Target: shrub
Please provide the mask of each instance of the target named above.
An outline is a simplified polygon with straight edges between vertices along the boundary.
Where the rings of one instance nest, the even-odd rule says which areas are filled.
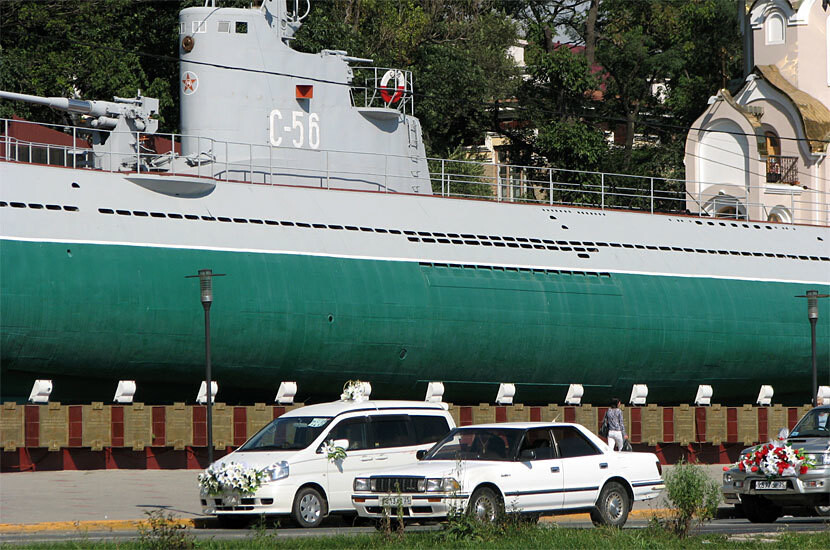
[[[665,479],[669,516],[662,522],[663,526],[680,537],[686,537],[694,525],[698,525],[715,517],[721,496],[718,483],[710,478],[700,466],[687,463],[682,460],[666,474]]]
[[[139,547],[154,550],[187,550],[195,547],[195,537],[188,531],[186,526],[178,522],[174,514],[166,513],[162,509],[145,512],[148,517],[146,525],[139,525]]]

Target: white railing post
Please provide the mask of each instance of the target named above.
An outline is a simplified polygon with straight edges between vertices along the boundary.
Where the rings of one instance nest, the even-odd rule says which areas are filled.
[[[72,135],[73,141],[72,147],[73,169],[77,168],[76,167],[77,150],[76,135],[76,129],[74,126]]]
[[[253,149],[252,151],[253,144],[249,144],[249,169],[250,183],[252,184],[254,183],[253,178]]]
[[[791,211],[790,221],[791,225],[795,223],[796,218],[796,214],[794,204],[795,203],[794,198],[794,194],[791,190],[790,194],[791,200],[791,206],[790,213]]]
[[[604,210],[605,206],[605,192],[604,177],[605,173],[601,173],[601,210]]]
[[[497,202],[501,202],[502,198],[502,191],[501,180],[500,165],[494,163],[496,170],[496,194]]]
[[[553,172],[553,169],[549,168],[548,167],[549,175],[549,204],[553,206],[553,180],[552,176]]]
[[[653,177],[651,177],[650,180],[650,211],[653,215],[654,211],[654,184]]]
[[[441,193],[442,197],[448,196],[446,195],[445,186],[445,159],[441,159]]]
[[[140,174],[141,160],[141,153],[140,136],[140,132],[136,132],[136,147],[137,157],[136,168],[136,172]]]
[[[388,154],[384,154],[384,189],[387,194],[388,192]]]
[[[330,190],[330,165],[329,152],[327,149],[325,152],[325,156],[326,184],[326,188]]]

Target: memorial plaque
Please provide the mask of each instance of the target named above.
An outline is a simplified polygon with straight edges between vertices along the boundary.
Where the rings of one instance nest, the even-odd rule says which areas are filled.
[[[695,410],[687,404],[683,404],[678,407],[675,407],[673,412],[674,416],[674,440],[682,445],[688,445],[695,441],[695,427],[694,416]]]
[[[772,407],[768,408],[767,427],[768,437],[773,439],[778,437],[778,432],[783,428],[788,428],[788,409],[779,404],[777,404]]]
[[[549,405],[546,407],[542,407],[541,414],[541,420],[548,422],[560,422],[564,421],[564,412],[560,406],[556,405]]]
[[[710,442],[714,445],[720,445],[727,440],[727,409],[716,403],[706,410],[706,441]]]
[[[82,406],[82,447],[88,447],[94,451],[99,451],[112,445],[111,416],[111,406],[105,406],[100,402]]]
[[[147,446],[151,445],[152,439],[152,408],[145,407],[143,403],[133,403],[132,406],[124,407],[124,447],[130,447],[135,451],[141,451]]]
[[[522,404],[515,404],[507,408],[507,422],[530,422],[530,408],[526,407]]]
[[[596,435],[598,430],[597,410],[591,405],[584,405],[575,408],[575,423],[580,424]]]
[[[652,447],[663,440],[663,414],[662,407],[659,407],[655,404],[649,404],[645,407],[641,408],[641,433],[642,431],[641,441],[646,443]]]
[[[193,408],[182,403],[175,403],[171,406],[165,406],[165,445],[174,448],[174,450],[183,450],[185,447],[193,445]]]
[[[24,414],[24,407],[18,407],[16,403],[12,402],[6,402],[0,410],[0,443],[5,451],[15,451],[19,447],[25,447]]]
[[[47,404],[39,406],[40,422],[40,447],[47,447],[51,451],[56,451],[63,447],[68,447],[68,407],[61,406],[59,402],[51,402]]]
[[[472,416],[473,424],[494,423],[496,422],[496,412],[495,408],[486,403],[482,403],[477,407],[472,407]]]
[[[273,406],[266,406],[265,403],[257,403],[253,406],[246,406],[246,438],[250,438],[273,419]]]
[[[215,403],[212,411],[213,433],[213,439],[214,449],[221,450],[233,445],[233,407],[227,407],[225,403]]]
[[[745,445],[752,445],[758,443],[758,417],[756,408],[751,405],[746,404],[737,410],[737,420],[738,440]]]

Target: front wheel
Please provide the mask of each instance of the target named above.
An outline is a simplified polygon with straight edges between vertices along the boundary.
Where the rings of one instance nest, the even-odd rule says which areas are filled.
[[[626,522],[631,507],[631,500],[626,490],[620,483],[614,482],[610,482],[604,486],[597,501],[595,509],[591,511],[590,515],[593,523],[598,526],[609,526],[621,528]]]
[[[822,517],[830,517],[830,506],[815,506],[813,510],[815,514],[816,515]]]
[[[470,499],[468,506],[468,512],[481,522],[492,523],[496,521],[501,515],[501,501],[495,492],[491,488],[483,487],[475,490]]]
[[[295,497],[292,512],[292,517],[300,527],[307,528],[311,528],[319,526],[327,512],[327,507],[326,502],[319,491],[311,487],[307,487],[300,490]]]

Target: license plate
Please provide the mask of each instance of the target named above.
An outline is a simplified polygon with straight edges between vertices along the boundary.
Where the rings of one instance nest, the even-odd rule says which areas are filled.
[[[755,488],[759,490],[785,490],[787,487],[787,481],[757,481]]]
[[[386,496],[380,498],[380,505],[384,507],[411,506],[412,500],[412,496]]]

